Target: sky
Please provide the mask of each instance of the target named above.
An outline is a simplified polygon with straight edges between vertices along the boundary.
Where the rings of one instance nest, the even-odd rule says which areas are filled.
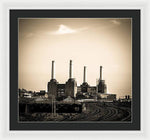
[[[23,18],[18,19],[19,25],[19,36],[18,41],[19,47],[18,55],[19,71],[18,75],[19,79],[19,88],[23,88],[29,90],[35,91],[46,90],[47,92],[47,84],[51,78],[51,61],[54,60],[55,62],[55,76],[56,80],[60,83],[64,83],[68,80],[69,76],[69,61],[72,60],[73,66],[73,76],[76,80],[78,85],[82,84],[83,80],[83,70],[85,65],[87,68],[86,75],[86,79],[89,85],[94,86],[96,85],[96,82],[99,77],[100,66],[103,66],[103,78],[107,85],[108,93],[114,93],[119,97],[132,94],[132,26],[132,20],[129,18],[123,19],[125,18]]]

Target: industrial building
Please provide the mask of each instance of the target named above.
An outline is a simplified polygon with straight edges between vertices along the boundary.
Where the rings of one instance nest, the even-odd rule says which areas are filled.
[[[48,95],[50,98],[53,94],[56,98],[57,96],[57,85],[58,83],[54,77],[54,61],[52,61],[52,65],[51,74],[51,79],[49,83],[48,81]]]
[[[65,84],[59,84],[55,78],[55,74],[54,69],[55,63],[56,62],[52,61],[51,76],[50,82],[48,82],[48,94],[49,98],[55,97],[56,100],[62,100],[69,97],[70,99],[70,97],[74,99],[90,99],[94,98],[94,99],[98,97],[101,98],[109,99],[110,100],[114,100],[116,98],[115,94],[111,95],[112,94],[107,94],[107,87],[105,83],[105,80],[102,79],[102,66],[100,66],[100,76],[97,84],[95,85],[97,86],[91,86],[87,83],[86,78],[86,66],[84,66],[83,75],[83,83],[79,86],[77,86],[77,82],[76,82],[75,78],[72,77],[72,60],[70,60],[69,67],[69,77]],[[102,95],[103,94],[105,95]]]
[[[88,92],[88,87],[90,87],[86,81],[86,66],[84,66],[83,80],[83,82],[81,86],[80,84],[81,90],[81,92],[84,93]]]
[[[100,66],[100,76],[97,87],[98,91],[98,93],[107,93],[107,87],[105,83],[105,80],[102,80],[102,66]]]
[[[72,79],[72,60],[70,60],[69,74],[69,78],[65,85],[65,94],[66,96],[70,96],[70,97],[74,98],[76,93],[77,93],[77,83],[73,77]]]
[[[52,61],[52,66],[51,75],[51,79],[49,83],[48,81],[48,96],[50,97],[54,95],[56,98],[59,97],[66,97],[70,96],[70,97],[74,98],[76,93],[77,93],[77,83],[73,77],[72,79],[72,60],[70,60],[69,69],[69,77],[68,81],[64,84],[59,84],[55,78],[54,77],[54,61]]]
[[[65,94],[65,84],[57,84],[57,97],[60,97],[65,96],[63,97],[67,96]]]
[[[87,91],[91,96],[95,96],[97,92],[96,91],[96,86],[92,86],[88,87]]]
[[[99,94],[98,95],[98,99],[99,97],[101,101],[110,101],[111,102],[116,100],[116,94],[112,94],[104,93],[103,94],[101,93]]]

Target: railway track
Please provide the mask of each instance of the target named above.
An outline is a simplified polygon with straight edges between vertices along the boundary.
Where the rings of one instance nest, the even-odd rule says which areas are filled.
[[[91,111],[90,111],[86,113],[82,113],[80,117],[80,114],[78,120],[85,121],[130,121],[131,119],[131,112],[129,108],[124,107],[120,107],[120,108],[112,104],[109,104],[111,105],[105,107],[100,105],[101,104],[94,104],[94,103],[88,106],[89,107]]]
[[[131,109],[126,108],[122,107],[121,107],[124,111],[125,109],[128,115],[124,118],[120,121],[130,121],[131,119]]]
[[[115,105],[112,103],[108,103],[104,104],[100,103],[87,103],[86,106],[86,111],[81,113],[61,113],[57,116],[61,116],[58,119],[58,121],[131,121],[131,109],[127,107],[119,107]],[[47,116],[46,120],[54,120],[50,117],[52,116]],[[57,117],[56,120],[57,122]]]

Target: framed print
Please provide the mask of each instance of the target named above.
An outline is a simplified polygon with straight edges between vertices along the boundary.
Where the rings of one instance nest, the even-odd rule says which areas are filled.
[[[104,10],[10,10],[10,130],[140,130],[140,10],[109,10]]]

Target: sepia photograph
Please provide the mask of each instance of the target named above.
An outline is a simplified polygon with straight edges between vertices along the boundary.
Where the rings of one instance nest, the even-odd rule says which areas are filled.
[[[41,10],[37,9],[33,10],[26,9],[22,10],[13,10],[10,10],[10,99],[10,130],[139,130],[140,128],[140,67],[140,10],[86,10],[57,10]]]
[[[101,123],[105,122],[114,123],[120,123],[132,122],[132,77],[132,18],[123,18],[118,18],[18,18],[18,97],[18,122],[24,123],[49,122],[96,122]]]

